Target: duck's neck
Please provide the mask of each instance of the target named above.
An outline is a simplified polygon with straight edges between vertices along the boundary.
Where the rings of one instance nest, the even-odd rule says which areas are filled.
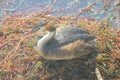
[[[43,37],[38,41],[37,46],[39,52],[42,57],[44,54],[44,49],[46,44],[52,39],[53,39],[56,33],[56,31],[51,31],[53,32],[49,32]]]

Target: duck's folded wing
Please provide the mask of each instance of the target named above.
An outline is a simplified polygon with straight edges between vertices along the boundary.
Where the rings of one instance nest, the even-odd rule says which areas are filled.
[[[58,42],[60,44],[67,44],[73,41],[80,40],[87,42],[94,40],[97,38],[96,36],[88,34],[74,34],[76,35],[71,35],[63,37],[55,37],[55,38]]]
[[[47,49],[59,48],[59,47],[68,45],[75,42],[79,40],[86,43],[85,45],[88,44],[94,47],[95,49],[96,46],[95,41],[97,37],[89,34],[78,34],[76,35],[72,35],[62,38],[55,38],[51,40],[51,41],[47,43],[46,48]],[[78,45],[80,45],[79,43]],[[74,44],[73,45],[74,47]]]
[[[64,29],[60,30],[57,32],[55,37],[61,37],[59,38],[64,37],[71,35],[78,34],[89,34],[89,32],[83,29],[75,27],[68,27],[70,28],[66,27]]]
[[[89,32],[80,28],[75,27],[67,28],[67,27],[63,29],[58,31],[53,39],[49,42],[47,46],[50,47],[48,46],[56,47],[57,45],[57,47],[62,45],[63,46],[68,44],[74,41],[78,40],[82,40],[86,42],[88,42],[92,40],[96,39],[96,36],[94,36],[90,34],[89,33]]]

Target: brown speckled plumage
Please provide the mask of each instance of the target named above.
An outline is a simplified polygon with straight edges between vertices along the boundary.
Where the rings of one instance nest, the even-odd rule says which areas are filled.
[[[83,42],[85,41],[78,40],[76,41],[75,41],[71,43],[64,46],[51,48],[46,48],[44,49],[44,53],[43,57],[46,59],[51,60],[58,60],[67,59],[80,58],[81,56],[89,54],[90,52],[94,52],[96,50],[92,47],[95,47],[90,45],[90,44]]]

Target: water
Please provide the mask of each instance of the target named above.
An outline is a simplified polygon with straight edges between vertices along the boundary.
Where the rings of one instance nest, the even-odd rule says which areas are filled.
[[[31,14],[35,12],[39,12],[44,9],[44,10],[48,11],[53,10],[59,10],[55,12],[50,15],[56,16],[65,15],[71,15],[76,14],[81,12],[80,16],[86,18],[90,18],[101,21],[108,18],[114,27],[120,27],[120,23],[119,22],[120,18],[119,14],[120,16],[120,10],[119,8],[120,6],[116,6],[119,0],[107,0],[109,1],[103,0],[9,0],[7,3],[7,0],[1,0],[0,3],[0,14],[1,16],[5,14],[10,15],[16,14],[20,13],[18,14],[23,14],[24,11],[26,14],[27,15]],[[80,11],[87,6],[91,5],[94,4],[92,8],[90,10],[86,11]],[[107,5],[108,2],[109,5],[107,6],[105,8],[105,4]],[[47,6],[51,7],[50,9],[45,7],[47,7]],[[53,6],[50,5],[52,4]],[[6,12],[8,13],[5,13]]]

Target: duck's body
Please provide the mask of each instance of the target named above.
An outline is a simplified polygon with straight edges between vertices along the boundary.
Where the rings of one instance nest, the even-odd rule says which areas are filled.
[[[86,55],[90,53],[95,51],[95,44],[92,44],[95,42],[96,36],[94,36],[90,34],[85,30],[77,28],[78,27],[65,28],[61,30],[60,29],[57,33],[55,27],[53,27],[50,25],[45,28],[48,30],[48,34],[43,37],[39,40],[37,45],[39,54],[44,58],[48,60],[58,60],[69,59],[78,58],[84,55]]]

